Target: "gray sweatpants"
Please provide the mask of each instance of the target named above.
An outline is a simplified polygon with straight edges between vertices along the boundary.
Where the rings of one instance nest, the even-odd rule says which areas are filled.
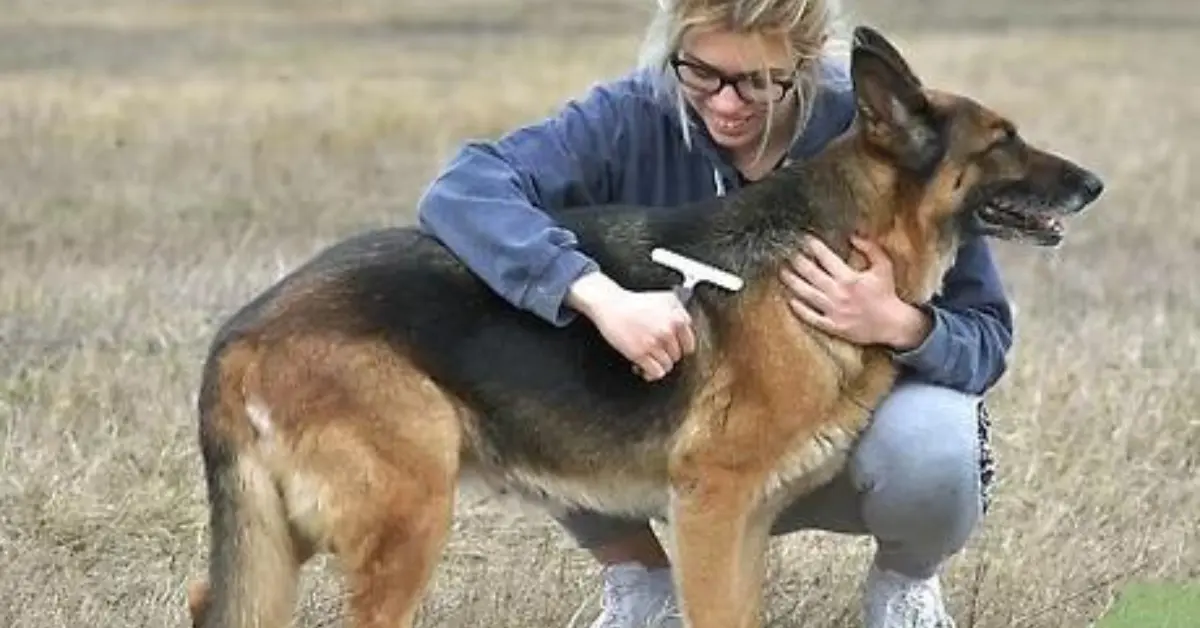
[[[935,573],[942,562],[963,547],[982,513],[978,419],[979,398],[941,387],[902,381],[877,409],[843,473],[822,488],[785,508],[772,531],[777,535],[800,530],[821,530],[855,535],[869,534],[877,540],[877,565],[914,577],[927,577]],[[648,527],[648,522],[609,517],[581,510],[558,520],[585,549],[599,546]]]

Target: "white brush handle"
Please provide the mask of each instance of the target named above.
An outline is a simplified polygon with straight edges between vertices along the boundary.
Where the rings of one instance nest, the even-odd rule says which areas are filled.
[[[712,266],[684,256],[664,248],[656,248],[651,251],[651,259],[657,263],[675,269],[684,276],[684,285],[690,288],[700,281],[706,281],[730,291],[739,291],[743,286],[743,280],[737,276]]]

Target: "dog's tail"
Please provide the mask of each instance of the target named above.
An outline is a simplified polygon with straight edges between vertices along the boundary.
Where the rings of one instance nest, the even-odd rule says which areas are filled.
[[[258,439],[241,388],[248,360],[237,359],[249,351],[233,349],[222,354],[216,352],[205,368],[199,401],[200,440],[206,477],[210,512],[207,580],[197,580],[188,587],[188,606],[195,628],[280,628],[290,625],[296,599],[300,565],[304,558],[285,511],[285,505],[276,483],[257,446]]]

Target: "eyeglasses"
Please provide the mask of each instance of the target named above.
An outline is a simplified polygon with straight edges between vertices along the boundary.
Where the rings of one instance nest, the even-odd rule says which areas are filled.
[[[687,87],[709,96],[719,93],[726,85],[730,85],[742,101],[751,105],[760,105],[781,101],[796,83],[792,79],[766,78],[759,72],[746,72],[730,75],[701,62],[687,60],[676,54],[670,60],[670,64],[679,81]]]

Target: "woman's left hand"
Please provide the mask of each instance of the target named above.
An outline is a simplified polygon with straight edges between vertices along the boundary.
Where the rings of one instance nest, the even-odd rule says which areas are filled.
[[[892,263],[885,251],[874,242],[854,235],[850,242],[866,257],[868,267],[861,271],[854,270],[817,238],[807,236],[803,252],[791,258],[782,270],[781,279],[791,294],[790,307],[800,319],[826,332],[857,344],[884,344],[902,350],[918,346],[928,333],[930,324],[927,315],[917,308],[901,300],[896,293]]]

